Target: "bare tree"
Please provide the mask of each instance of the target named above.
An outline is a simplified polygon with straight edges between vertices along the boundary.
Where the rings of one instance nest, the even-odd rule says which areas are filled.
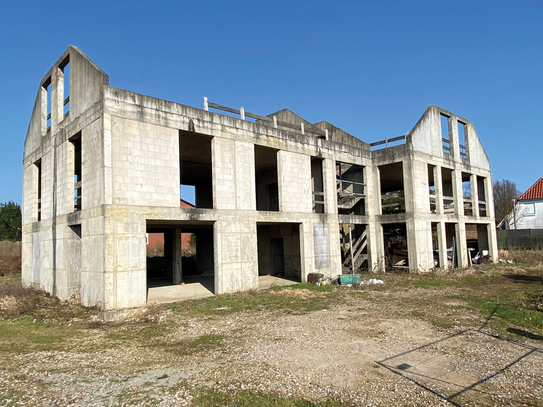
[[[501,221],[504,217],[512,211],[514,206],[514,201],[518,198],[520,194],[515,183],[508,180],[502,179],[502,181],[494,181],[493,184],[494,204],[495,210],[495,218],[497,223]]]

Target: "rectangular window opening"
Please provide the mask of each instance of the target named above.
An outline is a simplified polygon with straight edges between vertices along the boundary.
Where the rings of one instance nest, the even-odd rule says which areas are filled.
[[[59,67],[63,73],[63,113],[65,117],[69,113],[70,103],[70,71],[69,54],[65,60],[61,63]]]
[[[474,216],[473,205],[473,199],[471,187],[471,174],[466,173],[462,172],[462,190],[463,198],[464,216]]]
[[[479,216],[486,217],[487,215],[487,206],[485,190],[485,178],[483,177],[477,176],[477,190],[478,198],[479,212]]]
[[[436,194],[435,185],[434,174],[435,166],[430,164],[429,163],[427,168],[428,174],[429,196],[430,212],[434,214],[437,213],[437,205]]]
[[[312,157],[311,160],[311,179],[312,183],[313,203],[313,213],[325,213],[325,196],[324,192],[323,169],[323,160],[318,158]]]
[[[181,207],[190,208],[200,208],[213,209],[213,204],[212,158],[212,149],[211,147],[212,137],[188,131],[179,130],[179,137],[180,182],[180,193]],[[183,202],[189,205],[184,206]]]
[[[74,194],[73,199],[74,207],[74,211],[80,211],[82,208],[82,153],[81,134],[80,132],[68,140],[72,143],[73,152],[73,156],[74,190]]]
[[[459,142],[459,148],[460,156],[463,160],[467,160],[468,158],[467,152],[466,135],[466,124],[460,121],[457,121],[458,134]]]
[[[45,93],[44,103],[45,101],[45,112],[44,116],[45,128],[46,129],[45,133],[49,132],[51,128],[51,78],[50,78],[46,80],[47,81],[43,84],[43,88]]]
[[[378,167],[380,173],[381,193],[381,204],[382,214],[385,215],[402,213],[406,212],[405,204],[404,189],[403,166],[402,161],[390,164],[384,165]]]
[[[452,169],[442,168],[442,182],[443,214],[455,214],[455,209],[453,183],[453,175],[454,173]]]
[[[438,231],[438,223],[431,223],[432,244],[433,256],[433,260],[434,268],[438,268],[442,266],[440,264],[439,249],[439,241],[440,237]]]
[[[365,199],[364,166],[352,164],[336,161],[336,179],[337,197],[338,213],[344,215],[365,215]]]
[[[42,201],[41,203],[42,197],[42,172],[41,161],[37,161],[35,164],[37,171],[36,170],[37,176],[37,195],[36,193],[37,199],[37,220],[41,222],[41,215]]]
[[[447,154],[452,154],[451,146],[450,141],[451,140],[450,133],[450,118],[444,114],[440,114],[441,126],[442,148],[444,153]]]
[[[258,211],[279,211],[279,194],[278,183],[277,160],[277,152],[278,150],[266,147],[255,145],[255,154],[256,206]]]

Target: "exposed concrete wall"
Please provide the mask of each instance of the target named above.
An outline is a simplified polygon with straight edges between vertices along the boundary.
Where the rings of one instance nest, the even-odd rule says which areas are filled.
[[[179,161],[179,144],[177,131],[159,126],[118,117],[112,117],[112,149],[113,203],[125,205],[164,206],[178,206],[180,194]],[[94,205],[100,204],[101,199],[92,195]],[[93,172],[100,179],[101,173],[96,167]]]
[[[278,169],[279,193],[279,206],[281,212],[312,212],[311,164],[311,157],[306,155],[281,150],[277,153]]]
[[[26,137],[23,170],[23,284],[41,286],[61,298],[80,297],[83,304],[100,306],[107,310],[143,306],[147,299],[147,280],[145,238],[148,223],[169,225],[173,247],[179,252],[180,231],[185,227],[195,227],[198,247],[198,271],[214,271],[215,294],[258,288],[259,266],[262,273],[273,271],[270,259],[271,238],[281,239],[285,274],[306,281],[308,273],[317,271],[333,278],[342,272],[339,224],[365,225],[367,233],[368,269],[375,270],[384,267],[384,240],[382,224],[406,224],[411,271],[425,271],[433,267],[432,222],[437,225],[441,264],[447,263],[445,254],[453,235],[457,238],[460,265],[468,265],[465,224],[475,224],[480,232],[486,228],[490,255],[497,260],[490,165],[471,122],[435,106],[430,106],[408,136],[404,145],[371,152],[368,145],[325,121],[313,125],[286,109],[274,115],[291,125],[277,126],[263,120],[255,123],[109,87],[107,75],[75,48],[70,47],[41,81]],[[189,133],[211,142],[211,180],[196,187],[198,209],[179,208],[180,186],[179,137]],[[364,167],[364,214],[338,214],[335,166],[337,161]],[[402,162],[406,213],[382,215],[380,166]],[[277,150],[277,172],[272,161],[261,164],[272,173],[257,176],[278,183],[279,212],[255,203],[265,200],[265,181],[255,175],[255,145]],[[313,212],[311,157],[321,159],[325,209],[323,214]],[[69,138],[81,136],[82,172],[82,210],[74,212],[74,147]],[[475,208],[473,216],[463,214],[462,172],[470,176],[473,194],[486,200],[486,217]],[[64,65],[70,57],[70,92],[69,113],[64,115]],[[440,114],[447,114],[451,154],[443,152]],[[177,282],[181,276],[179,253],[169,253],[172,279]],[[429,163],[435,184],[436,212],[431,213],[429,201]],[[461,156],[458,122],[464,123],[467,157]],[[455,197],[455,213],[444,213],[443,195]],[[47,93],[44,86],[51,84],[51,129],[47,128]],[[41,178],[41,220],[38,219],[38,178]],[[329,130],[328,141],[318,134],[321,130]],[[256,233],[259,225],[265,225],[268,233]],[[442,177],[451,171],[453,180],[445,182]]]

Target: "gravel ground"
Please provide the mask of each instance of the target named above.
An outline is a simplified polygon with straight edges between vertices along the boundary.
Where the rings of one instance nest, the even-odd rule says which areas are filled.
[[[129,340],[117,341],[107,340],[108,328],[87,328],[83,335],[67,341],[61,350],[0,354],[0,404],[11,406],[125,406],[140,405],[175,406],[196,405],[195,390],[202,391],[274,393],[319,402],[330,400],[364,406],[444,406],[543,405],[543,341],[525,338],[515,343],[496,336],[481,317],[466,311],[461,300],[450,302],[448,318],[455,321],[454,328],[442,329],[413,313],[418,309],[407,301],[420,295],[416,288],[404,292],[370,291],[364,295],[348,297],[339,306],[302,315],[282,314],[271,311],[243,312],[185,320],[170,311],[161,310],[160,322],[173,327],[156,347]],[[193,340],[204,335],[215,335],[216,341],[204,350],[179,351],[183,341]],[[445,289],[433,292],[425,291],[427,302],[442,301]],[[284,295],[300,295],[289,289]]]

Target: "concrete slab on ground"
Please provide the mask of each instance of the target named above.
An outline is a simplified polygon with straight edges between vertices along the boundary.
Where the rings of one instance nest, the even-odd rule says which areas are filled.
[[[150,304],[156,303],[157,304],[177,302],[204,298],[214,296],[214,286],[213,277],[187,277],[183,279],[186,284],[176,285],[166,285],[151,287],[148,288],[148,294],[147,303]],[[269,289],[276,286],[284,286],[297,284],[298,282],[282,278],[267,275],[265,276],[259,276],[259,290]]]

